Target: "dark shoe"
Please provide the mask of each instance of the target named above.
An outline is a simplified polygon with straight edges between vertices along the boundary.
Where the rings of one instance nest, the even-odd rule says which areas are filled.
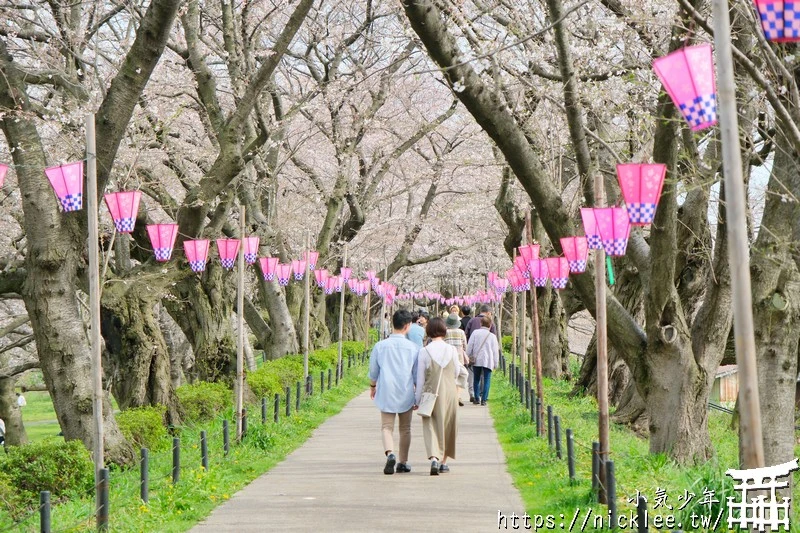
[[[430,474],[432,476],[437,476],[439,473],[439,463],[436,459],[431,461]]]
[[[481,406],[486,406],[486,401],[484,400],[483,399],[480,403]]]
[[[471,400],[471,404],[472,403],[476,405],[480,404],[479,403],[479,400],[476,398],[472,398]]]
[[[459,407],[460,406],[464,406],[464,404],[460,399],[458,402]]]
[[[406,464],[408,463],[398,463],[395,470],[396,473],[407,473],[411,472],[411,468]]]
[[[476,398],[474,396],[470,396],[470,403],[476,403]]]
[[[449,466],[445,464],[441,464],[439,467],[439,472],[442,473],[446,473],[450,471]]]
[[[387,460],[384,469],[384,474],[389,475],[393,474],[395,470],[396,458],[394,454],[390,453],[387,457]]]

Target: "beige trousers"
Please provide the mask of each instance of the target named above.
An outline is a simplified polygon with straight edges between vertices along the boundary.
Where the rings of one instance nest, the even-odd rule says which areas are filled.
[[[411,439],[411,424],[413,408],[403,413],[389,413],[381,412],[382,438],[385,451],[395,451],[393,437],[395,421],[396,416],[399,420],[399,430],[400,438],[398,458],[400,463],[407,463]]]

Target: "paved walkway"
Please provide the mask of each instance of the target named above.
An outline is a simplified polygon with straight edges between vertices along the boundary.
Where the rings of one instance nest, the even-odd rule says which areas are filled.
[[[506,515],[524,513],[523,503],[506,470],[505,460],[487,409],[467,403],[459,411],[458,459],[449,461],[451,472],[434,477],[429,475],[429,463],[425,457],[420,416],[414,415],[410,456],[411,473],[384,475],[382,470],[385,462],[381,447],[379,414],[367,392],[353,400],[338,414],[321,425],[307,442],[269,472],[257,479],[215,510],[207,519],[192,530],[196,532],[243,531],[333,531],[360,532],[393,531],[420,531],[458,533],[498,531],[498,509]]]

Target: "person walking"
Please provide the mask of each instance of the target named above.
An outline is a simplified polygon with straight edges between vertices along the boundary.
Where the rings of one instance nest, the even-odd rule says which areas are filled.
[[[419,406],[423,391],[437,395],[431,415],[423,418],[423,436],[428,458],[431,462],[430,476],[450,471],[446,459],[456,457],[457,419],[458,410],[456,380],[460,376],[466,377],[466,371],[460,362],[456,348],[445,342],[447,328],[444,320],[438,317],[430,320],[426,329],[430,343],[419,352],[416,376],[415,406]]]
[[[411,325],[411,312],[399,310],[394,313],[392,320],[393,333],[386,339],[375,344],[371,352],[369,368],[370,390],[370,397],[381,412],[381,430],[386,459],[384,474],[403,473],[412,471],[408,465],[408,456],[411,439],[411,418],[415,403],[414,384],[416,375],[418,347],[405,337]],[[395,452],[393,436],[396,417],[398,419],[400,439],[399,446],[399,464]]]
[[[410,313],[411,321],[410,327],[406,335],[407,339],[413,343],[419,348],[423,348],[423,341],[425,334],[425,328],[418,323],[419,319],[419,314],[415,311],[414,313]]]
[[[488,318],[493,319],[491,307],[489,305],[483,304],[479,310],[479,314],[475,317],[469,320],[468,324],[465,328],[465,332],[468,342],[471,337],[472,332],[477,330],[481,328],[481,318],[485,316],[490,317]],[[496,330],[493,323],[491,327],[491,332],[496,334]]]
[[[465,331],[468,324],[473,317],[471,315],[472,310],[469,305],[461,306],[461,312],[462,316],[461,321],[461,329]]]
[[[466,354],[467,342],[465,334],[460,328],[460,319],[456,313],[451,313],[446,320],[447,332],[445,338],[445,342],[455,347],[459,355],[459,360],[466,369],[468,374],[467,377],[467,387],[470,397],[470,402],[474,403],[474,395],[473,376],[470,367],[468,366],[469,362]],[[459,399],[459,406],[464,406],[463,402]]]
[[[475,400],[473,403],[485,406],[487,402],[492,372],[499,364],[499,347],[496,335],[491,331],[492,319],[485,315],[480,318],[480,329],[473,332],[467,346],[467,355],[473,363],[474,383]],[[483,377],[483,386],[479,384]]]
[[[21,408],[27,405],[27,403],[25,397],[19,393],[16,393],[17,400],[17,404],[18,408],[22,409]]]

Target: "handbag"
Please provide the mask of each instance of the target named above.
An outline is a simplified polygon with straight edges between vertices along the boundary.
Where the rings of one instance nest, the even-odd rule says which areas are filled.
[[[438,393],[441,382],[441,377],[444,370],[442,367],[440,373],[435,392],[422,392],[421,399],[416,412],[419,415],[426,418],[431,416],[436,400],[438,397]],[[434,361],[431,356],[431,364],[439,364]]]
[[[469,356],[469,364],[473,366],[476,360],[477,353],[480,352],[483,347],[491,334],[491,331],[490,334],[485,337],[483,341],[479,347],[473,354]]]

